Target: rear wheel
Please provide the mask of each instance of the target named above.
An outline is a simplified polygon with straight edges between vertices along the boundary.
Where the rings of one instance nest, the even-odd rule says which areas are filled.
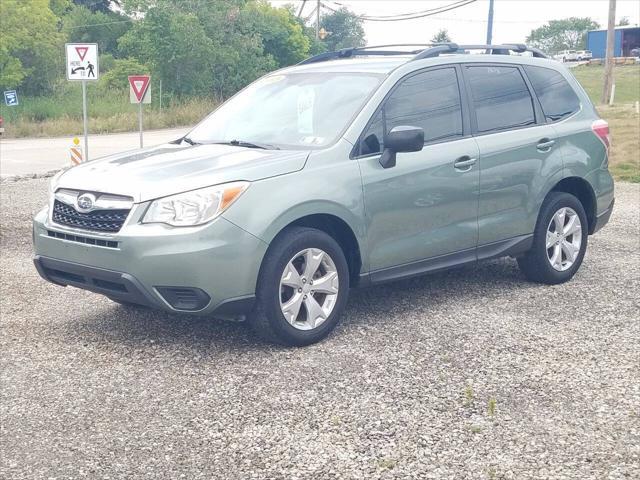
[[[518,259],[519,266],[527,278],[536,282],[548,284],[558,284],[570,280],[580,267],[586,250],[588,235],[588,225],[585,211],[580,201],[572,195],[564,192],[551,192],[542,205],[535,231],[532,249],[524,256]]]
[[[293,346],[302,346],[317,342],[327,336],[338,322],[346,304],[349,287],[349,275],[347,263],[343,251],[333,238],[321,231],[310,228],[293,227],[286,230],[276,238],[269,249],[262,265],[257,288],[257,304],[249,319],[251,326],[262,337],[270,341]]]

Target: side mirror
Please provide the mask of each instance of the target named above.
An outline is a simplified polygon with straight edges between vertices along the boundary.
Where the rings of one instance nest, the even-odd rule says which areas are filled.
[[[424,131],[421,127],[405,126],[396,126],[390,130],[385,140],[384,150],[380,158],[380,163],[383,168],[390,168],[396,166],[396,153],[409,152],[414,152],[422,150],[424,145]]]

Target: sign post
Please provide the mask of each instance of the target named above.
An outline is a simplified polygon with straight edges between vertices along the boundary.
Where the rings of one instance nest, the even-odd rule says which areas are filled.
[[[139,128],[140,136],[140,148],[143,148],[143,114],[142,103],[151,103],[151,96],[149,87],[150,83],[150,75],[135,75],[128,77],[130,88],[130,102],[134,104],[138,103]]]
[[[98,52],[97,44],[79,44],[65,43],[67,81],[82,81],[83,109],[84,150],[84,160],[89,161],[88,146],[88,124],[86,86],[87,81],[93,81],[98,80],[99,75]]]

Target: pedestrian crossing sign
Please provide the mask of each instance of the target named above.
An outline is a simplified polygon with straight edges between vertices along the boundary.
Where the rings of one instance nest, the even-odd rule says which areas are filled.
[[[99,76],[98,59],[98,48],[97,44],[78,44],[68,43],[65,45],[66,59],[66,69],[67,79],[72,81],[77,80],[97,80]]]

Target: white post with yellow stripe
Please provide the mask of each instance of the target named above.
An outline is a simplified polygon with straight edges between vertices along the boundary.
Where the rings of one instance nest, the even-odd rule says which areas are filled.
[[[71,161],[73,165],[77,165],[83,162],[83,158],[82,147],[80,147],[80,140],[76,136],[73,140],[73,145],[70,149],[70,155]]]

